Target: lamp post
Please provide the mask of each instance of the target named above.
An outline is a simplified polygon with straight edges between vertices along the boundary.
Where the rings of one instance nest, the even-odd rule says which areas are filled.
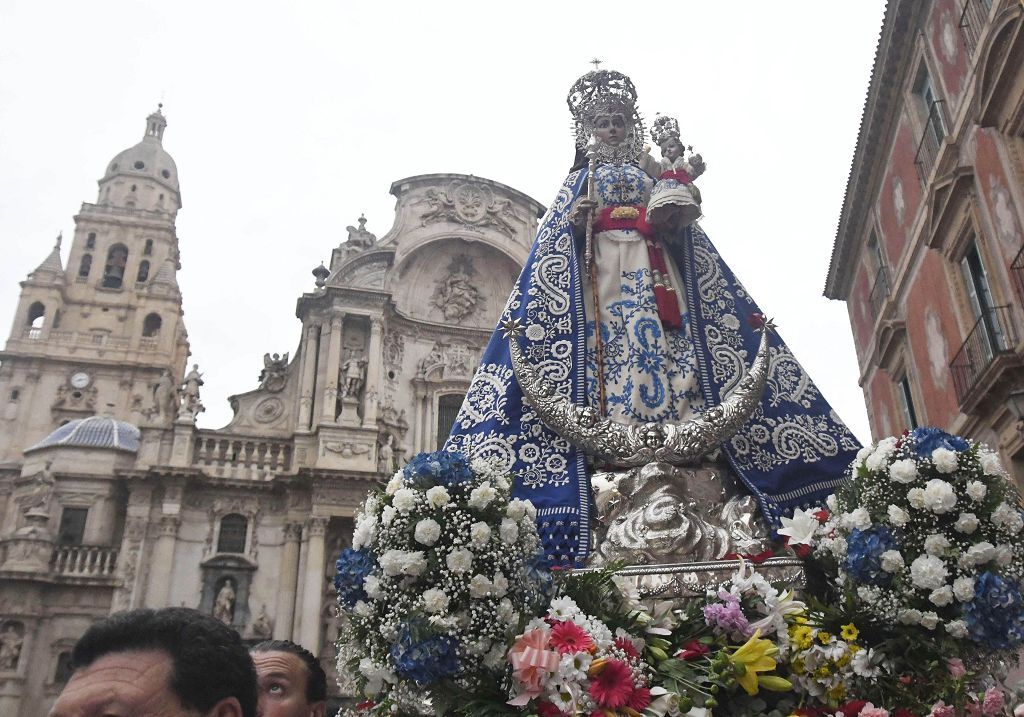
[[[1007,396],[1006,403],[1007,408],[1016,420],[1016,427],[1018,432],[1024,433],[1024,389],[1019,389],[1012,392]]]

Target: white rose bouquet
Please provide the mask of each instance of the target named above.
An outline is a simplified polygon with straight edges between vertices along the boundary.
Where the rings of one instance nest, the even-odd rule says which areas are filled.
[[[531,502],[510,498],[510,480],[484,460],[470,463],[460,454],[441,451],[417,456],[391,479],[383,493],[370,494],[357,518],[352,546],[338,557],[335,581],[344,624],[339,644],[339,672],[350,687],[358,689],[383,714],[421,701],[446,685],[466,691],[476,690],[487,680],[496,682],[504,675],[507,643],[546,602],[542,592],[550,577],[539,563],[540,543],[535,525],[536,512]]]
[[[859,452],[848,479],[828,501],[831,512],[818,531],[817,556],[838,564],[838,584],[858,607],[884,624],[915,626],[986,648],[1012,649],[1024,641],[1024,600],[1020,591],[1024,571],[1024,521],[1017,492],[1005,476],[996,455],[980,445],[932,428],[918,428],[899,438],[887,438]]]

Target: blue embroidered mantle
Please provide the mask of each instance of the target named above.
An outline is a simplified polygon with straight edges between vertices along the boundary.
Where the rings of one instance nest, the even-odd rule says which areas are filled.
[[[531,500],[538,510],[538,527],[549,559],[556,563],[583,563],[589,550],[591,493],[585,455],[545,426],[523,398],[512,371],[507,340],[495,329],[445,447],[496,462],[516,478],[515,495]],[[860,446],[823,397],[778,335],[771,339],[771,369],[762,404],[741,430],[721,447],[737,475],[757,499],[768,521],[773,525],[799,505],[820,504],[839,482]],[[573,202],[585,189],[587,171],[581,170],[569,175],[542,221],[533,248],[500,319],[517,318],[526,329],[521,340],[525,356],[576,405],[587,405],[586,327],[581,270],[582,259],[568,215]],[[756,352],[759,336],[748,324],[749,315],[761,312],[697,226],[668,242],[668,251],[683,277],[704,402],[706,406],[718,405],[742,377]]]

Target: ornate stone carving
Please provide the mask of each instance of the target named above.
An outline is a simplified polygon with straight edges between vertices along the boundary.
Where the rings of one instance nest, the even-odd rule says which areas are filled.
[[[307,536],[311,538],[316,537],[324,537],[326,533],[326,529],[329,522],[329,519],[325,517],[312,517],[307,520],[305,530]]]
[[[193,364],[191,371],[185,376],[181,390],[181,400],[178,412],[178,420],[194,423],[199,413],[206,411],[200,399],[200,388],[204,383],[202,375],[198,370],[198,364]]]
[[[150,400],[149,406],[143,408],[143,412],[150,420],[164,416],[171,416],[173,407],[177,402],[176,390],[169,371],[164,370],[156,382],[148,386],[148,393]]]
[[[21,621],[7,620],[0,629],[0,671],[13,671],[17,669],[24,641],[25,627]]]
[[[272,623],[267,614],[265,604],[263,604],[259,613],[252,623],[250,629],[252,636],[257,639],[269,639],[272,634]]]
[[[368,231],[365,227],[367,220],[365,216],[361,215],[358,220],[358,227],[351,226],[347,226],[348,237],[345,243],[344,248],[364,250],[370,248],[376,244],[377,238],[374,234]]]
[[[285,405],[281,399],[272,396],[261,401],[253,408],[253,420],[258,423],[265,424],[271,423],[281,417],[285,410]]]
[[[454,344],[450,345],[437,342],[432,348],[429,354],[419,362],[417,374],[420,378],[435,378],[439,379],[470,378],[477,362],[477,349],[461,344]]]
[[[384,432],[379,441],[377,455],[377,471],[385,475],[389,475],[396,469],[395,460],[394,437],[390,432]]]
[[[82,389],[75,388],[65,383],[58,387],[51,409],[55,410],[72,411],[86,413],[95,413],[97,389],[93,383]]]
[[[226,577],[221,585],[214,601],[213,610],[213,616],[217,619],[226,624],[231,625],[234,619],[236,596],[235,583],[232,577]]]
[[[431,222],[444,221],[463,224],[474,228],[492,227],[511,237],[516,234],[516,222],[521,224],[525,221],[514,211],[510,200],[496,197],[490,187],[478,183],[455,180],[444,189],[429,188],[425,193],[425,200],[430,207],[420,215],[423,226]]]
[[[287,351],[282,357],[275,352],[272,356],[269,352],[264,355],[264,367],[259,376],[259,388],[272,393],[280,392],[285,386],[287,378],[286,373],[289,358],[289,354]]]
[[[53,500],[56,481],[51,470],[53,460],[48,460],[40,471],[33,475],[29,489],[19,501],[23,513],[27,515],[31,511],[38,511],[48,515],[50,511]]]
[[[343,458],[351,458],[360,455],[366,454],[370,452],[371,446],[367,444],[359,444],[350,442],[330,441],[325,441],[323,445],[326,453],[328,451],[340,454]]]
[[[353,350],[349,353],[348,357],[342,365],[341,370],[343,382],[339,382],[342,387],[341,394],[342,398],[358,398],[365,384],[367,362],[360,353]]]
[[[382,353],[385,366],[396,373],[400,372],[404,355],[404,339],[401,334],[394,332],[389,332],[384,337]]]
[[[285,542],[295,542],[301,540],[302,530],[302,524],[298,523],[287,523],[282,527]]]
[[[471,259],[467,257],[455,257],[447,267],[447,275],[437,281],[431,301],[434,306],[439,309],[446,320],[452,322],[459,322],[474,312],[481,303],[482,295],[475,285],[475,276],[476,272]]]

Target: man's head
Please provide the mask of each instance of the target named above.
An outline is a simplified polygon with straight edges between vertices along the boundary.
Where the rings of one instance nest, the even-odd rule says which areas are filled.
[[[260,643],[253,647],[251,652],[258,676],[260,715],[264,717],[324,717],[326,709],[327,685],[325,672],[316,658],[308,650],[290,641],[272,640]]]
[[[185,608],[168,608],[160,610],[143,609],[112,615],[89,628],[72,650],[73,673],[51,712],[51,717],[97,717],[111,713],[160,717],[257,717],[256,677],[251,658],[237,633],[210,616]]]

